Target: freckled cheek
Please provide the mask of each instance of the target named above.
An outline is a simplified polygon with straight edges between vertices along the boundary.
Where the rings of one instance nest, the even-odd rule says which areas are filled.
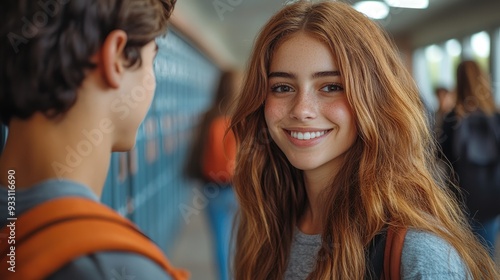
[[[326,116],[333,121],[337,123],[351,126],[355,126],[354,116],[352,110],[347,102],[348,101],[341,101],[328,104],[323,105],[323,111]]]
[[[264,111],[266,121],[267,125],[271,128],[271,126],[282,119],[286,116],[286,106],[280,102],[275,99],[271,98],[267,98],[266,101]]]

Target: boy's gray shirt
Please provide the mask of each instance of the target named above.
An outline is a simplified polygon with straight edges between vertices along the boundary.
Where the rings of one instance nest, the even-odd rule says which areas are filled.
[[[130,253],[114,251],[104,251],[84,256],[76,259],[66,265],[46,280],[100,280],[123,279],[168,280],[172,279],[164,270],[153,261],[141,255]],[[16,190],[15,195],[15,213],[18,218],[24,212],[42,203],[55,198],[74,196],[87,198],[99,202],[98,197],[87,187],[72,181],[64,180],[48,180],[24,190]],[[0,185],[0,227],[4,227],[7,223],[8,211],[7,203],[8,199],[8,189],[4,186]],[[21,262],[15,266],[22,266]]]
[[[405,237],[401,260],[401,279],[406,280],[458,280],[467,279],[467,270],[457,252],[451,245],[441,238],[433,234],[415,229],[409,229]],[[308,235],[303,233],[296,229],[294,234],[288,266],[284,276],[285,280],[305,280],[312,271],[316,263],[317,254],[321,246],[321,235]]]

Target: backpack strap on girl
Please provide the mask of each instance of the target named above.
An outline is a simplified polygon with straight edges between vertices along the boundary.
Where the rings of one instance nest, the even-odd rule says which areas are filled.
[[[385,247],[384,252],[384,264],[383,271],[381,276],[381,280],[399,280],[401,279],[400,275],[401,259],[404,241],[407,231],[407,227],[399,227],[389,226],[387,232]]]

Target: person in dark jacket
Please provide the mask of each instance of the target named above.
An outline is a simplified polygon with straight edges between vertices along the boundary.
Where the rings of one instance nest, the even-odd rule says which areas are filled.
[[[481,172],[470,168],[476,168],[471,166],[468,168],[464,166],[464,162],[467,160],[466,155],[457,150],[458,135],[457,131],[461,131],[463,122],[473,116],[481,115],[491,119],[492,123],[497,126],[497,136],[500,129],[500,115],[496,109],[493,98],[491,85],[484,71],[482,71],[478,63],[474,61],[463,61],[458,65],[457,70],[456,105],[443,121],[441,132],[439,139],[442,149],[443,154],[451,164],[458,180],[458,185],[464,191],[459,194],[459,198],[464,199],[467,209],[474,231],[482,240],[493,256],[497,237],[500,232],[500,215],[488,215],[485,211],[480,209],[486,202],[486,200],[491,198],[491,194],[482,197],[478,197],[477,189],[481,180],[491,187],[495,184],[499,184],[500,176],[499,172],[493,172],[488,176],[491,178],[474,178]],[[484,150],[485,156],[496,155],[497,159],[497,167],[500,159],[497,152]],[[479,135],[471,135],[469,130],[464,137],[468,138]],[[495,197],[495,206],[500,198]]]

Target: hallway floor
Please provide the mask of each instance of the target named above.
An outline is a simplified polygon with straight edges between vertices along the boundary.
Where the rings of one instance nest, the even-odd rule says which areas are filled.
[[[191,273],[191,280],[217,280],[215,261],[213,254],[212,238],[211,233],[206,215],[202,210],[199,215],[192,215],[189,223],[182,229],[170,258],[172,262],[175,266],[189,270]]]

